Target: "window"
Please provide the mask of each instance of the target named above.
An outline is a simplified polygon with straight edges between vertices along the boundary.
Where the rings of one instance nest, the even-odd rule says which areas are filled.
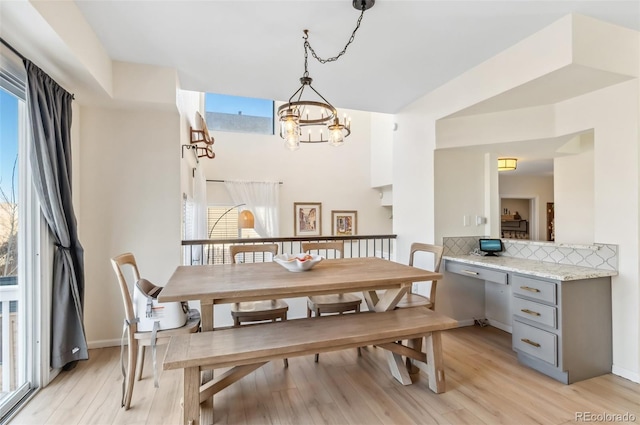
[[[238,224],[238,218],[239,210],[237,207],[229,206],[210,206],[208,209],[208,221],[207,226],[209,239],[235,239],[240,237],[243,238],[258,238],[260,237],[254,229],[239,229]]]
[[[210,93],[205,93],[205,118],[208,129],[212,130],[233,132],[254,133],[268,135],[274,135],[274,102],[271,100],[234,96]]]
[[[38,246],[40,215],[28,171],[26,148],[26,133],[27,117],[25,99],[25,87],[26,77],[23,65],[19,59],[3,50],[0,54],[0,371],[0,422],[4,422],[19,403],[37,386],[41,376],[41,348],[44,344],[38,323],[38,310],[35,305],[40,294],[39,276],[36,272],[39,252]],[[36,344],[38,340],[42,341],[41,345]]]
[[[231,206],[209,206],[207,210],[207,221],[208,235],[209,239],[225,239],[250,238],[254,238],[261,237],[252,229],[239,229],[238,224],[238,217],[239,211],[237,207]],[[229,244],[219,244],[209,245],[205,250],[205,254],[206,264],[226,264],[231,263],[231,258],[229,252]]]
[[[4,89],[0,88],[0,127],[2,135],[0,142],[0,285],[5,286],[9,278],[17,283],[18,263],[17,241],[18,223],[18,121],[18,105],[19,99]]]

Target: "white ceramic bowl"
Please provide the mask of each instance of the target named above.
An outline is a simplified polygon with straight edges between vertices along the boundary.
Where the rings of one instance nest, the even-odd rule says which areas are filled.
[[[298,254],[281,254],[274,257],[274,261],[281,265],[291,272],[298,272],[307,271],[311,269],[314,265],[322,261],[323,257],[319,255],[307,254],[302,253]]]

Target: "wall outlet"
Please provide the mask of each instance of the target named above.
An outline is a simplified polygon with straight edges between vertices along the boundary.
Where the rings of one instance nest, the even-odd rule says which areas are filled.
[[[463,218],[463,226],[468,227],[466,226],[470,226],[470,216],[468,215],[464,215]]]
[[[479,216],[475,216],[475,222],[476,226],[478,226],[486,224],[487,220],[486,217]]]

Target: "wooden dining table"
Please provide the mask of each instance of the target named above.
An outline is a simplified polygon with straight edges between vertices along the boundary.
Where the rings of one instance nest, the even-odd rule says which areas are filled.
[[[275,262],[212,265],[178,266],[158,297],[159,302],[184,301],[201,301],[202,331],[215,331],[213,309],[216,304],[221,304],[281,298],[291,298],[340,293],[362,292],[369,311],[379,312],[392,310],[411,287],[412,282],[429,281],[441,279],[442,274],[375,257],[364,257],[360,258],[326,259],[315,265],[311,270],[302,272],[291,272]],[[405,386],[412,383],[400,355],[387,351],[387,358],[392,375]]]

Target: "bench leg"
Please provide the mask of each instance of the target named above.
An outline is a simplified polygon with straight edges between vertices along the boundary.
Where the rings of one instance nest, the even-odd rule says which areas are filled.
[[[184,369],[183,376],[184,391],[183,410],[183,425],[201,425],[200,416],[200,371],[198,367],[190,367]]]
[[[386,355],[390,370],[392,374],[401,384],[406,385],[411,385],[412,383],[408,372],[406,367],[402,356],[396,353],[386,350],[385,351],[385,355]]]
[[[425,337],[425,348],[427,359],[427,367],[429,384],[429,388],[436,393],[441,393],[445,392],[444,364],[442,354],[441,335],[441,331],[435,331]]]
[[[213,396],[200,404],[200,425],[214,424],[214,417],[213,400]]]

